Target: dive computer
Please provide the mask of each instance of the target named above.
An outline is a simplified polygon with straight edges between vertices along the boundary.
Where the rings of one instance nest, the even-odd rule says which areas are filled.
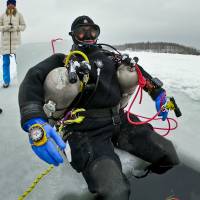
[[[36,124],[32,125],[29,129],[29,136],[32,141],[33,141],[33,145],[38,146],[40,146],[46,143],[47,141],[46,132],[43,127],[44,126],[39,124]]]

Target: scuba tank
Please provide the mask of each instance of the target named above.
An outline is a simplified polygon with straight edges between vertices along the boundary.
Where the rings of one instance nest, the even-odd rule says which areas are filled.
[[[67,109],[67,108],[72,102],[81,90],[80,87],[80,81],[77,75],[77,79],[76,82],[70,83],[68,70],[64,67],[58,67],[50,72],[47,76],[44,82],[45,99],[45,103],[43,108],[46,114],[49,118],[59,118],[64,114]]]
[[[101,43],[97,45],[101,47],[104,46],[110,48],[116,52],[114,53],[107,50],[105,51],[110,52],[107,54],[110,54],[112,58],[111,59],[115,62],[120,64],[117,69],[117,76],[121,92],[122,96],[122,97],[119,104],[120,104],[120,108],[125,108],[127,105],[131,97],[135,90],[138,85],[138,75],[136,70],[134,66],[129,63],[122,62],[122,59],[125,54],[123,56],[116,48],[111,45]],[[138,59],[136,56],[134,61],[138,63]]]
[[[122,97],[120,101],[120,107],[123,108],[127,106],[128,102],[135,90],[138,84],[138,76],[135,68],[124,64],[122,64],[118,67],[117,74],[117,75],[121,91],[122,95]]]
[[[44,82],[44,93],[45,103],[43,107],[44,111],[48,117],[48,118],[53,120],[53,122],[63,117],[68,108],[78,94],[82,91],[83,91],[89,79],[89,72],[90,68],[89,61],[88,57],[82,52],[78,51],[70,51],[68,55],[66,56],[65,61],[65,67],[60,67],[56,68],[49,73],[46,78]],[[77,54],[83,57],[84,61],[80,63],[70,58],[73,57]],[[81,70],[82,76],[82,80],[80,80],[78,74],[77,75],[77,70]]]

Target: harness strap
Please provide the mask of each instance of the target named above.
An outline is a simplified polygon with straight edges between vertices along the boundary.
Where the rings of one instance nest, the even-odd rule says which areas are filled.
[[[114,127],[114,133],[117,134],[120,132],[121,119],[120,118],[119,111],[118,107],[119,108],[119,106],[117,107],[114,107],[110,110],[112,110],[112,119]]]
[[[90,109],[86,110],[82,108],[80,109],[73,110],[67,113],[65,117],[60,121],[58,129],[61,133],[65,125],[70,124],[76,123],[80,123],[86,118],[94,118],[98,120],[99,121],[112,120],[114,127],[114,133],[119,134],[121,121],[119,113],[119,105],[109,108]]]
[[[85,117],[92,118],[97,118],[101,119],[102,117],[102,120],[105,120],[105,118],[109,118],[112,119],[113,124],[115,127],[114,133],[115,132],[119,132],[120,128],[121,121],[119,113],[119,105],[109,108],[92,109],[87,110],[80,113],[80,115]]]
[[[80,115],[85,117],[92,118],[111,118],[115,117],[114,118],[119,115],[119,106],[115,106],[110,108],[106,108],[90,109],[86,110],[82,112],[80,112]],[[116,123],[118,123],[117,120]]]

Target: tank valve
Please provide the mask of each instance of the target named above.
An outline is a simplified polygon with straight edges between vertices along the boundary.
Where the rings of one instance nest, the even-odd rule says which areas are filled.
[[[45,113],[48,117],[52,117],[53,113],[57,112],[56,111],[56,103],[50,100],[49,99],[48,103],[44,104],[43,109]]]

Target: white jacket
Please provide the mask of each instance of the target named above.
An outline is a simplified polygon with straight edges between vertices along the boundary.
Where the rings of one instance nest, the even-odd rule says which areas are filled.
[[[21,13],[19,13],[16,9],[16,11],[15,15],[7,15],[5,12],[0,18],[0,25],[1,39],[1,43],[0,48],[1,52],[0,52],[2,55],[7,54],[16,54],[16,50],[19,45],[20,45],[21,41],[21,31],[24,31],[26,27],[26,26],[25,22]]]

